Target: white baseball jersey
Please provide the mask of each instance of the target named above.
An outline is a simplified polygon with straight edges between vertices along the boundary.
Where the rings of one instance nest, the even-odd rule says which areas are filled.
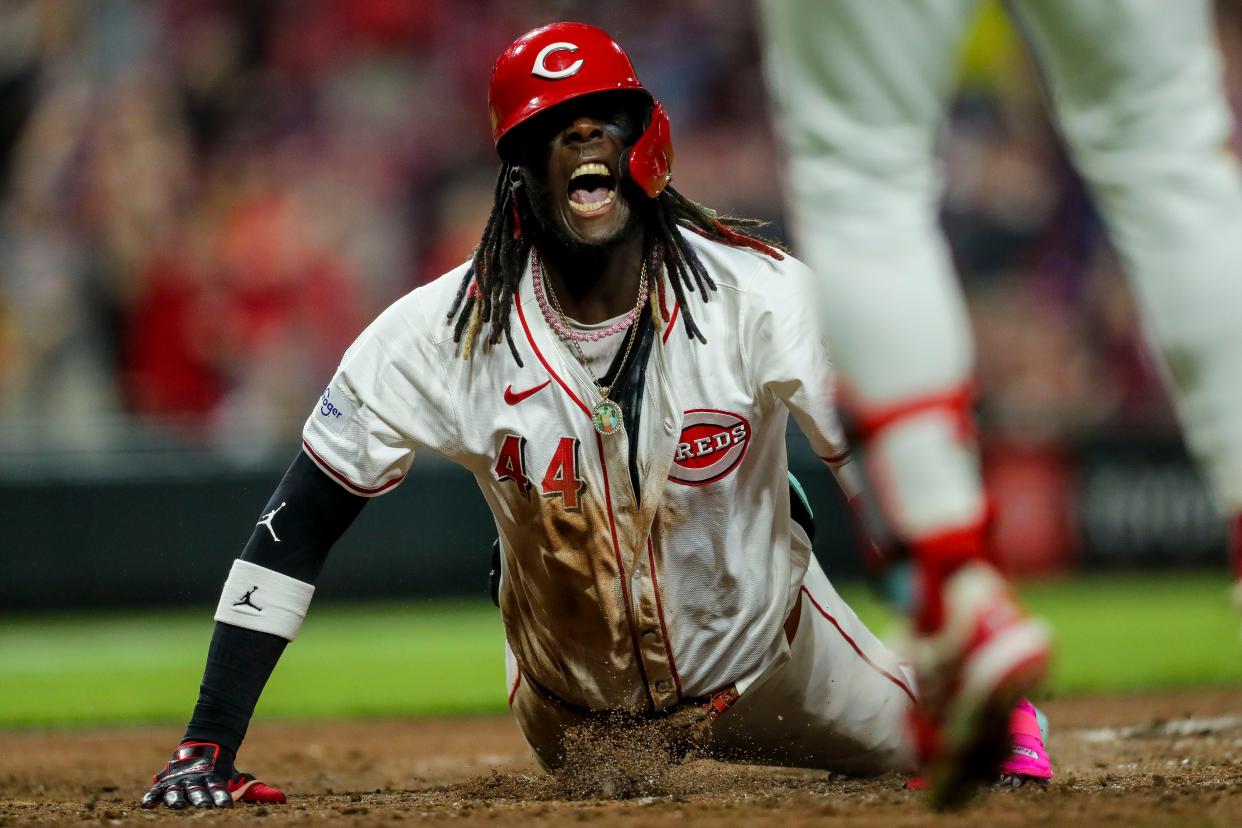
[[[493,514],[504,552],[501,604],[508,644],[524,675],[569,704],[592,709],[660,709],[755,677],[782,655],[782,624],[797,599],[811,552],[805,543],[792,550],[785,433],[791,411],[818,454],[833,464],[843,456],[843,441],[833,405],[831,368],[817,328],[813,278],[801,263],[726,246],[686,232],[718,288],[706,303],[691,293],[694,317],[707,338],[706,345],[688,339],[666,280],[666,326],[654,335],[638,418],[622,433],[602,437],[592,428],[591,409],[600,399],[591,378],[539,313],[528,266],[511,320],[522,368],[503,346],[462,359],[446,315],[466,269],[464,265],[405,296],[384,312],[353,344],[304,428],[304,447],[322,469],[357,494],[376,495],[398,485],[419,450],[432,449],[473,472]],[[630,441],[636,441],[638,493],[631,482]]]

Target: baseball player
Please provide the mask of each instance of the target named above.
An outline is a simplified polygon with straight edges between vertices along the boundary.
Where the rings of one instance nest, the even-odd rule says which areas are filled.
[[[815,281],[804,266],[747,232],[753,222],[722,218],[669,187],[673,152],[665,110],[640,83],[626,54],[604,31],[580,23],[559,23],[533,30],[504,50],[489,86],[493,134],[502,161],[491,215],[472,260],[394,303],[352,345],[305,424],[303,449],[281,482],[223,587],[200,696],[182,744],[142,801],[144,807],[228,806],[235,798],[283,802],[283,793],[236,771],[233,763],[263,684],[302,622],[327,552],[369,499],[399,485],[419,451],[440,453],[473,472],[495,519],[502,555],[499,601],[504,621],[509,704],[535,755],[547,769],[564,763],[566,729],[604,710],[659,717],[695,707],[700,713],[705,753],[854,773],[914,768],[906,721],[916,696],[910,673],[841,600],[812,555],[810,509],[791,489],[784,441],[789,413],[848,492],[853,491],[825,348],[817,332]]]
[[[933,146],[951,88],[957,42],[979,5],[977,0],[765,0],[760,4],[778,133],[788,152],[787,187],[792,235],[833,301],[824,307],[826,327],[843,387],[842,403],[859,426],[864,461],[893,534],[911,552],[920,589],[914,609],[920,680],[927,702],[920,749],[941,799],[952,799],[969,780],[964,755],[1003,730],[1003,707],[989,700],[1024,688],[1040,674],[1048,643],[1037,633],[995,648],[996,633],[983,624],[991,604],[1007,605],[1006,586],[983,560],[986,511],[971,423],[972,346],[965,307],[936,218],[940,187]],[[1242,331],[1235,316],[1242,305],[1242,177],[1228,146],[1231,122],[1222,91],[1209,0],[1010,0],[1004,5],[1024,33],[1040,65],[1061,129],[1109,224],[1155,344],[1167,363],[1169,385],[1191,446],[1231,520],[1235,566],[1242,577]],[[942,687],[982,671],[973,699]],[[1002,612],[1016,624],[1032,629],[1017,613]]]

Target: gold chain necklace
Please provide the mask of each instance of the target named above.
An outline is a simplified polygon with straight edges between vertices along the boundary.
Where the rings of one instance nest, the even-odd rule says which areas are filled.
[[[610,391],[622,377],[636,337],[636,332],[640,325],[632,324],[627,332],[625,349],[612,384],[603,386],[592,370],[589,363],[578,342],[566,339],[571,349],[586,371],[601,398],[592,411],[592,423],[597,432],[605,436],[610,436],[623,430],[623,413],[620,405],[610,398]],[[569,325],[570,321],[564,312],[550,283],[545,280],[544,288],[553,307],[564,324]],[[647,262],[644,256],[640,273],[639,307],[644,300],[647,277]]]

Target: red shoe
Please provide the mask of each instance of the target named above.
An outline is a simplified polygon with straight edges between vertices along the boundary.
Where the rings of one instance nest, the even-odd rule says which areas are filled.
[[[910,715],[922,773],[930,787],[932,807],[942,810],[963,805],[981,787],[997,781],[1002,764],[1011,754],[1010,720],[1018,701],[1044,678],[1049,660],[1050,636],[1045,624],[1026,615],[1017,604],[1006,582],[990,564],[974,561],[957,569],[944,581],[940,595],[943,616],[934,632],[916,632],[910,646],[910,656],[918,677],[921,703]]]

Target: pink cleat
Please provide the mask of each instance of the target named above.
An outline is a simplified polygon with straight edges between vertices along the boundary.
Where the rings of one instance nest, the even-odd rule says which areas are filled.
[[[1022,697],[1015,707],[1011,716],[1009,728],[1012,742],[1012,754],[1001,764],[999,784],[1004,787],[1018,788],[1031,781],[1045,784],[1053,775],[1051,761],[1044,747],[1043,734],[1036,708],[1026,699]]]
[[[1021,698],[1015,706],[1009,719],[1010,755],[999,767],[997,782],[998,787],[1019,788],[1029,782],[1044,784],[1053,777],[1051,761],[1044,747],[1045,721],[1043,715],[1025,698]],[[915,775],[905,783],[905,790],[925,791],[929,786],[925,777]]]

